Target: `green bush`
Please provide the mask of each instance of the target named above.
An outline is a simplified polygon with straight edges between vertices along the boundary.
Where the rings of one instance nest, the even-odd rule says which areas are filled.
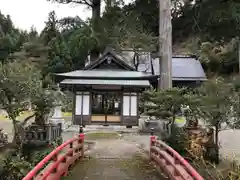
[[[25,145],[22,150],[21,155],[20,156],[19,151],[14,150],[14,151],[8,154],[5,158],[3,162],[3,170],[1,175],[0,173],[0,180],[20,180],[32,169],[45,157],[52,152],[53,148],[54,149],[61,144],[62,144],[62,138],[59,138],[54,142],[47,147],[45,146],[46,147],[27,146]]]
[[[172,127],[172,131],[171,135],[164,139],[165,142],[171,147],[175,150],[181,155],[185,157],[188,156],[188,152],[187,152],[186,148],[188,145],[188,139],[186,135],[186,133],[185,133],[183,128],[179,128],[179,127],[174,126]]]
[[[3,171],[0,178],[2,179],[0,180],[20,180],[33,168],[32,164],[26,161],[22,157],[18,156],[9,155],[4,161]]]
[[[23,146],[22,153],[23,158],[24,156],[24,160],[29,162],[34,166],[38,164],[42,159],[52,152],[52,150],[56,148],[57,147],[62,144],[62,138],[57,138],[57,139],[46,147],[47,146],[42,146],[38,147],[34,145],[27,145]]]

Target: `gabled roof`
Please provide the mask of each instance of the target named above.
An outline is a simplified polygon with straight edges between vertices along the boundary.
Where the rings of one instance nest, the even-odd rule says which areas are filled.
[[[183,80],[190,81],[203,81],[207,79],[205,73],[201,64],[196,58],[183,56],[174,56],[176,57],[172,57],[172,79],[174,80],[185,81]],[[160,69],[159,58],[157,58],[153,59],[150,52],[141,52],[140,55],[139,60],[140,58],[140,63],[138,66],[138,71],[143,72],[154,75],[160,75]],[[121,54],[127,59],[127,63],[132,66],[134,66],[134,65],[130,63],[134,62],[132,60],[134,55],[134,51],[123,51]]]
[[[86,66],[85,66],[84,70],[91,70],[105,61],[106,61],[106,57],[110,56],[114,57],[111,59],[116,63],[118,64],[126,70],[133,71],[135,70],[134,67],[129,65],[124,57],[117,53],[111,48],[107,47],[109,48],[106,48],[103,54],[104,55],[102,55],[96,60],[92,62]]]

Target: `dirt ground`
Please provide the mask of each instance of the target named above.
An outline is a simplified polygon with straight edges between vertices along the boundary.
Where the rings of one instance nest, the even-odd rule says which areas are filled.
[[[94,140],[95,145],[93,147],[86,155],[89,157],[77,164],[66,179],[69,180],[161,180],[163,179],[155,169],[149,162],[147,155],[143,153],[143,149],[139,148],[141,146],[134,141],[126,135],[127,136],[120,136],[116,138],[112,139],[108,138],[109,139]]]
[[[8,134],[8,138],[10,142],[11,141],[13,136],[12,132],[13,128],[12,123],[9,119],[9,121],[7,120],[0,120],[0,128],[2,128],[4,132]]]

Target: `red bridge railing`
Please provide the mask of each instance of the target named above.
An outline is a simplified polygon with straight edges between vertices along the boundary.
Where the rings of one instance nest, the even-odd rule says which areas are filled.
[[[181,179],[182,180],[204,180],[204,179],[188,162],[173,149],[163,142],[159,140],[157,140],[155,136],[151,136],[150,141],[150,156],[151,160],[155,162],[155,163],[164,173],[166,175],[172,180],[177,180]]]
[[[27,174],[23,179],[24,180],[58,180],[62,177],[67,175],[69,170],[80,158],[84,156],[84,134],[81,134],[77,137],[75,137],[67,141],[58,147],[54,150],[40,162],[36,165],[34,169]]]
[[[54,150],[40,162],[37,165],[37,166],[24,177],[23,180],[60,180],[62,176],[67,176],[69,170],[78,160],[84,156],[84,134],[80,134],[79,136],[71,139],[67,141],[58,147]],[[182,157],[173,149],[160,140],[157,140],[155,136],[151,136],[150,141],[150,159],[155,162],[155,163],[164,173],[166,175],[172,180],[204,180],[192,166]]]

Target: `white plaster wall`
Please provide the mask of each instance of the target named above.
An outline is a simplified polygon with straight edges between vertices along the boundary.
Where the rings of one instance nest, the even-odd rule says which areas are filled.
[[[90,109],[89,111],[90,103],[90,95],[83,95],[83,115],[89,115]]]
[[[130,111],[129,113],[130,109],[130,97],[126,95],[124,95],[123,98],[123,116],[129,116],[130,115]]]
[[[131,96],[131,114],[129,115],[133,116],[137,116],[137,96]]]
[[[81,115],[82,113],[82,95],[81,94],[77,95],[79,94],[76,95],[76,99],[75,102],[76,100],[75,105],[75,114],[77,115]]]

